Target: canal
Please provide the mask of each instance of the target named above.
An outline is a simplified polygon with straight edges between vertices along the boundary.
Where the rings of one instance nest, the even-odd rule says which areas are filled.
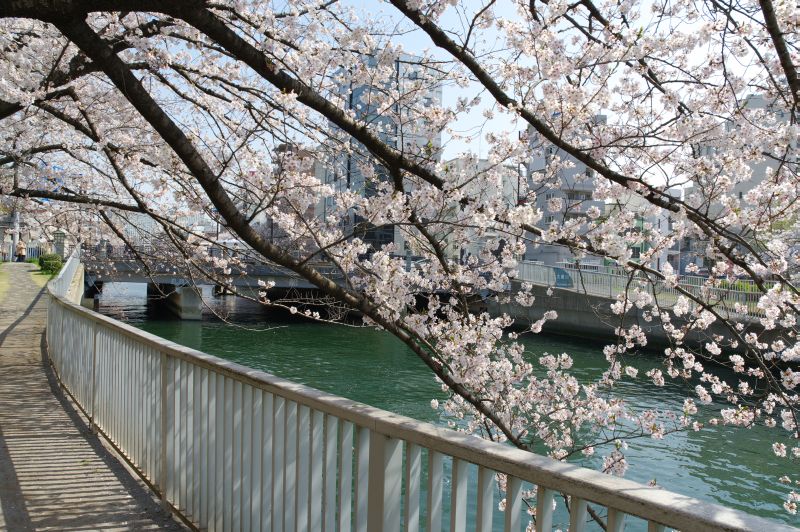
[[[212,310],[227,319],[221,322],[208,310],[202,322],[175,320],[146,305],[145,284],[107,283],[100,300],[100,312],[172,341],[341,396],[428,422],[443,424],[447,421],[429,406],[431,399],[445,397],[428,369],[403,345],[387,333],[366,328],[349,327],[298,320],[288,314],[271,312],[233,297],[209,298]],[[631,440],[626,454],[630,465],[626,478],[645,483],[652,481],[669,490],[732,507],[757,515],[800,526],[800,517],[788,514],[782,506],[787,489],[776,480],[785,473],[789,462],[774,456],[771,449],[775,429],[757,427],[747,430],[716,426],[699,431],[668,435],[662,440],[643,438]],[[590,342],[561,337],[538,335],[524,340],[531,361],[544,353],[569,353],[574,359],[573,374],[584,383],[596,379],[606,368],[601,341]],[[684,383],[668,382],[664,387],[656,387],[645,378],[620,382],[616,391],[630,404],[642,409],[670,409],[679,412],[686,394]],[[657,356],[650,354],[631,359],[629,363],[637,367],[640,375],[659,364]],[[575,458],[576,462],[598,470],[604,453],[599,449],[595,456]],[[707,406],[701,413],[712,415],[715,411]]]

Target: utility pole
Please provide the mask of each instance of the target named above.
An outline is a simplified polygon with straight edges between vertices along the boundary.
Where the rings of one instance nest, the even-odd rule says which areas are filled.
[[[16,249],[20,236],[20,215],[18,207],[18,200],[14,200],[12,207],[12,243],[10,252],[10,256],[12,263],[15,259],[16,255]],[[19,164],[14,164],[14,187],[18,186],[19,178]]]
[[[20,213],[15,204],[13,208],[12,215],[12,240],[10,256],[13,261],[16,254],[16,250],[20,237]]]

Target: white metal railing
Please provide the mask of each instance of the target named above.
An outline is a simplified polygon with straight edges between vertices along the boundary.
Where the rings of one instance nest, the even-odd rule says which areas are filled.
[[[58,377],[96,428],[114,445],[165,501],[196,527],[206,530],[287,531],[396,531],[441,530],[443,521],[449,521],[449,530],[520,531],[527,523],[523,490],[535,493],[536,531],[550,530],[555,523],[568,521],[571,532],[588,528],[587,503],[606,518],[609,530],[621,530],[626,522],[651,530],[664,530],[664,525],[685,530],[786,530],[790,527],[702,501],[611,476],[373,408],[183,347],[73,304],[61,297],[78,260],[76,254],[50,286],[47,333],[48,351]],[[506,476],[507,511],[499,513],[498,473]],[[561,494],[569,495],[571,512],[565,517]]]
[[[76,245],[70,254],[66,262],[57,276],[49,282],[48,287],[51,294],[60,297],[65,297],[74,278],[80,264],[80,255],[81,249],[80,245]]]
[[[633,275],[627,275],[621,272],[617,273],[549,266],[525,261],[521,261],[517,268],[519,281],[525,281],[537,285],[554,287],[600,297],[614,298],[619,294],[637,288],[653,295],[661,307],[670,308],[681,294],[679,290],[657,279],[652,279],[640,272]],[[706,277],[682,276],[678,284],[680,288],[714,305],[724,316],[737,317],[745,316],[757,318],[765,315],[757,305],[762,294],[752,280],[738,280],[732,283],[726,281],[716,280],[710,286]],[[764,284],[770,288],[775,282],[768,281]],[[735,310],[738,302],[740,311]]]

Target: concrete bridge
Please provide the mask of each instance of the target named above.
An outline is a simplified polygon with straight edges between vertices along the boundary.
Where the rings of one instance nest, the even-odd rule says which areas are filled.
[[[538,320],[546,310],[557,310],[560,319],[546,323],[545,329],[550,332],[575,336],[613,338],[621,318],[610,310],[619,294],[642,290],[652,295],[663,309],[675,304],[681,294],[679,288],[714,302],[720,314],[745,325],[748,331],[765,333],[758,320],[764,315],[757,305],[760,294],[752,282],[740,280],[728,287],[706,288],[706,278],[684,276],[677,287],[640,276],[631,276],[618,273],[549,266],[523,261],[518,265],[514,288],[524,281],[532,284],[536,301],[533,306],[525,307],[513,302],[501,303],[495,298],[487,298],[475,304],[475,308],[488,310],[493,315],[507,314],[513,317],[518,325],[528,325]],[[197,284],[191,285],[189,276],[178,271],[169,263],[157,264],[151,275],[145,275],[136,260],[86,260],[84,273],[85,297],[92,297],[107,282],[118,281],[148,283],[148,294],[161,301],[175,314],[183,319],[202,319],[203,302]],[[228,274],[233,284],[241,289],[256,291],[259,280],[276,284],[273,291],[303,290],[314,291],[315,287],[292,272],[276,266],[260,265],[247,265]],[[643,311],[634,307],[627,312],[625,324],[637,323],[647,333],[652,345],[669,344],[669,339],[658,317],[645,319]],[[691,346],[702,346],[711,334],[727,335],[728,331],[722,323],[714,323],[708,331],[690,331],[684,340]],[[316,266],[323,274],[334,275],[333,267],[322,264]],[[672,323],[679,325],[684,322],[675,316]],[[780,331],[766,331],[768,338]]]
[[[101,291],[105,282],[123,282],[144,283],[148,284],[148,296],[162,300],[171,311],[182,319],[194,320],[201,319],[203,304],[200,292],[203,286],[214,286],[215,290],[222,288],[207,280],[177,269],[174,264],[165,262],[152,264],[149,272],[145,272],[140,263],[133,259],[90,259],[83,261],[84,273],[84,298],[92,298]],[[254,264],[247,264],[242,267],[233,267],[228,274],[220,270],[213,272],[216,276],[228,279],[231,285],[246,291],[258,292],[259,281],[273,285],[271,292],[286,292],[294,290],[313,291],[317,288],[303,278],[291,271],[276,265]],[[324,274],[336,279],[335,269],[327,265],[317,265],[318,269]]]
[[[192,276],[184,271],[179,271],[173,263],[164,262],[151,265],[151,272],[145,272],[140,263],[133,259],[89,259],[83,261],[87,283],[120,282],[155,283],[170,284],[179,286],[191,281]],[[216,275],[229,280],[232,285],[246,287],[257,286],[259,280],[274,283],[277,288],[313,288],[313,285],[292,271],[276,265],[256,264],[246,264],[242,267],[234,266],[226,275],[221,268],[212,272]],[[335,268],[327,265],[314,265],[325,275],[335,276]],[[196,284],[205,285],[215,284],[207,280],[199,279]]]

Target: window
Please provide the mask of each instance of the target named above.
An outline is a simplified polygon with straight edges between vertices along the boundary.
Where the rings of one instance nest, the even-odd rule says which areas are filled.
[[[632,247],[631,249],[632,255],[630,256],[634,259],[639,259],[641,255],[641,251],[639,247]]]
[[[567,191],[567,199],[571,201],[588,201],[591,197],[591,193],[584,191],[576,191]]]

